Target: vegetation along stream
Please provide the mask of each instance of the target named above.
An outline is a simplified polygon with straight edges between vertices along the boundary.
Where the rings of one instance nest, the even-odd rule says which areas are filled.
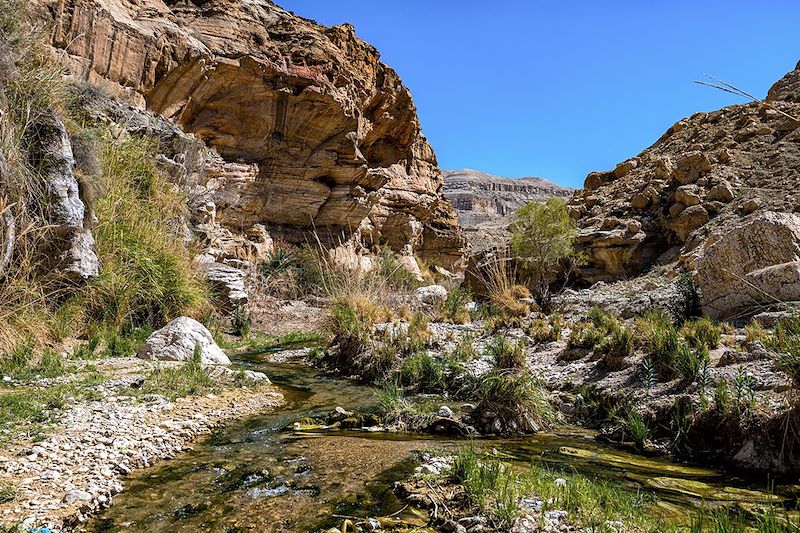
[[[268,373],[286,397],[287,404],[282,410],[241,421],[221,430],[179,458],[134,475],[128,482],[126,491],[116,497],[114,505],[87,525],[86,531],[316,531],[339,526],[347,516],[391,518],[388,522],[423,527],[429,520],[426,512],[407,506],[392,493],[392,483],[409,476],[415,466],[413,451],[427,449],[453,450],[466,442],[447,438],[384,432],[304,430],[292,425],[304,417],[323,417],[339,405],[351,410],[369,409],[375,402],[373,390],[298,364],[251,363],[247,366]],[[556,433],[509,439],[484,439],[476,443],[518,465],[537,463],[616,482],[653,495],[653,514],[688,517],[691,509],[708,505],[763,503],[767,498],[794,503],[798,486],[775,485],[766,493],[767,479],[749,479],[705,467],[695,467],[629,453],[596,443],[591,432],[573,427]]]

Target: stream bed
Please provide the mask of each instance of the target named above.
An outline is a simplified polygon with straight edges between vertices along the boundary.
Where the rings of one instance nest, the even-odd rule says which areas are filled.
[[[427,449],[456,449],[464,440],[400,433],[353,431],[298,431],[286,428],[303,417],[324,417],[339,405],[350,411],[368,408],[376,404],[373,389],[298,364],[256,363],[242,362],[253,369],[267,373],[285,396],[287,405],[275,412],[239,421],[221,429],[178,458],[130,475],[124,492],[115,496],[113,505],[86,524],[82,530],[91,532],[122,531],[224,531],[317,531],[341,524],[345,516],[378,517],[391,515],[409,525],[425,526],[428,513],[402,504],[390,490],[394,482],[409,476],[415,466],[412,451]],[[762,503],[767,498],[795,504],[800,488],[794,485],[777,485],[766,495],[767,479],[748,478],[710,468],[685,465],[662,458],[648,458],[597,443],[592,432],[578,428],[566,428],[557,433],[510,439],[481,439],[476,443],[495,450],[508,460],[522,466],[534,461],[558,468],[616,481],[655,494],[654,512],[682,517],[700,505]]]

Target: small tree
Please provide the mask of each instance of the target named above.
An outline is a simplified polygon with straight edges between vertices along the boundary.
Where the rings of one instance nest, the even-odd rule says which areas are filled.
[[[575,222],[571,219],[564,199],[552,198],[544,202],[532,202],[516,210],[514,222],[510,225],[512,249],[523,264],[526,272],[531,276],[535,300],[545,311],[549,310],[551,295],[550,287],[561,275],[567,275],[577,263],[578,256],[573,246],[576,233]]]

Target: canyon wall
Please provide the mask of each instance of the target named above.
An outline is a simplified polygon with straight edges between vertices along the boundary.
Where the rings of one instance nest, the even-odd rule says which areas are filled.
[[[411,95],[394,70],[381,62],[377,49],[357,38],[351,25],[328,28],[288,12],[267,0],[146,1],[134,0],[38,0],[44,22],[53,28],[50,37],[55,56],[73,76],[170,119],[213,149],[225,160],[212,173],[200,173],[200,186],[205,187],[219,223],[244,233],[261,224],[289,239],[306,240],[311,229],[333,240],[349,240],[361,249],[384,244],[405,255],[416,254],[455,271],[462,268],[466,244],[453,208],[442,196],[443,182],[434,151],[423,135]]]

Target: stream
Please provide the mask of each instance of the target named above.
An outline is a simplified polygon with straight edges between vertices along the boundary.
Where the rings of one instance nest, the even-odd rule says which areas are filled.
[[[286,405],[276,412],[237,421],[221,429],[174,460],[135,473],[127,479],[125,491],[115,497],[113,505],[86,524],[83,530],[92,532],[121,531],[225,531],[318,531],[341,525],[344,516],[375,517],[393,515],[409,525],[425,526],[428,513],[405,505],[390,491],[393,483],[408,476],[415,466],[412,451],[426,449],[455,449],[466,441],[413,434],[357,431],[297,431],[287,428],[303,417],[324,417],[338,405],[353,411],[375,405],[373,390],[303,365],[260,362],[252,359],[239,362],[254,370],[266,372],[286,397]],[[710,468],[685,465],[662,458],[648,458],[597,443],[592,432],[578,428],[565,428],[557,433],[510,439],[482,439],[478,442],[523,466],[534,460],[550,466],[623,483],[655,494],[654,512],[680,517],[702,504],[752,504],[764,502],[767,480],[742,477]],[[800,486],[780,485],[773,487],[770,498],[795,503]]]

